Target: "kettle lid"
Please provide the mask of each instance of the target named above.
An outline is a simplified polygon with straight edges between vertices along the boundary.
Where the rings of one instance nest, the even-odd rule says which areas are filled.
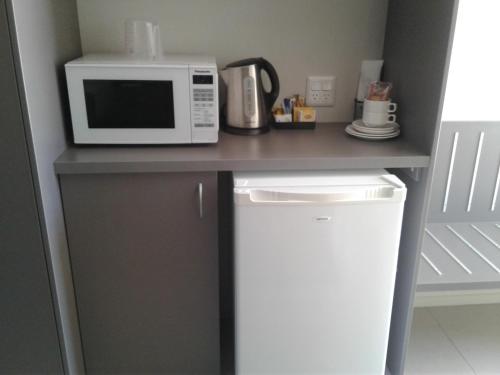
[[[225,69],[226,68],[231,68],[247,66],[252,65],[258,64],[256,65],[262,64],[262,63],[264,59],[261,57],[259,58],[249,58],[230,63],[231,64],[226,65]]]

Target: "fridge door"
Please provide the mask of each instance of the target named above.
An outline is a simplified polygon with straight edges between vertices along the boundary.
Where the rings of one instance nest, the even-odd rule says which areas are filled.
[[[236,338],[236,370],[238,374],[384,374],[400,231],[403,208],[404,186],[385,182],[379,187],[364,182],[353,186],[263,187],[255,188],[235,187],[235,316]]]

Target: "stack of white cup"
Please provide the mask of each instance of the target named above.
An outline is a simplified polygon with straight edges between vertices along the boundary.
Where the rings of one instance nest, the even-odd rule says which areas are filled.
[[[364,102],[363,113],[362,119],[365,125],[375,127],[379,126],[383,126],[387,124],[392,124],[396,122],[396,116],[394,113],[397,109],[397,104],[390,101],[389,100],[385,101],[370,100],[366,99]]]

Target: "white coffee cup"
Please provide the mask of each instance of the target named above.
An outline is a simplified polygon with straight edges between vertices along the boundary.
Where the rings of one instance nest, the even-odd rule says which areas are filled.
[[[395,114],[383,113],[369,112],[365,112],[363,113],[363,117],[362,119],[365,124],[369,126],[382,126],[388,124],[397,122],[396,121],[396,116]]]
[[[394,123],[396,120],[396,116],[394,113],[397,108],[397,104],[389,101],[383,101],[365,100],[363,108],[363,115],[362,119],[364,123],[370,126],[380,126],[384,125],[388,123]]]
[[[366,99],[364,102],[364,108],[363,106],[364,111],[371,112],[377,112],[394,113],[397,109],[397,104],[390,101],[389,100],[385,101],[370,100]]]

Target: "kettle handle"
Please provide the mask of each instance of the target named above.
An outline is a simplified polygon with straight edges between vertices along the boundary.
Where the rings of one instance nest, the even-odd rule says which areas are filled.
[[[280,89],[280,84],[279,80],[278,75],[274,67],[270,62],[263,58],[259,58],[259,69],[264,70],[268,75],[270,79],[271,83],[271,92],[264,92],[264,96],[267,108],[270,111],[275,102],[279,95]]]

